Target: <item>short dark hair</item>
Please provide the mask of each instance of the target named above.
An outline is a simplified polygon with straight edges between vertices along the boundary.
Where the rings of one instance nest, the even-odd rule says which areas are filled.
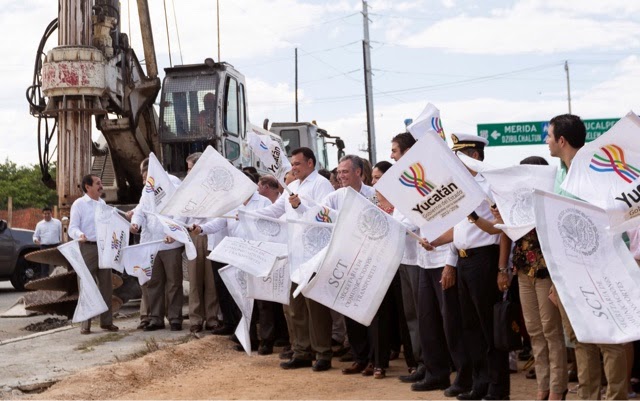
[[[270,175],[264,175],[260,177],[259,182],[260,183],[269,187],[277,190],[279,189],[279,185],[278,181],[274,176]]]
[[[258,174],[258,173],[257,169],[253,166],[246,166],[242,168],[243,173],[244,172],[247,172],[251,174]]]
[[[549,123],[549,124],[554,126],[554,136],[556,140],[560,137],[564,137],[567,142],[574,148],[578,149],[584,146],[586,138],[586,128],[579,116],[571,114],[563,114],[552,118]]]
[[[248,177],[253,183],[258,184],[258,182],[259,178],[254,174],[252,174],[246,171],[243,171],[244,175]]]
[[[403,154],[407,149],[412,147],[416,142],[415,138],[408,132],[404,132],[396,135],[392,138],[391,142],[397,144]]]
[[[82,179],[81,185],[84,193],[87,193],[86,185],[91,186],[93,185],[93,177],[99,178],[98,176],[91,174],[86,174]]]
[[[382,173],[386,173],[388,169],[392,167],[392,164],[388,161],[381,161],[377,163],[375,163],[377,164],[373,167],[379,169]]]
[[[295,149],[291,152],[291,156],[293,156],[299,154],[303,154],[303,155],[306,160],[310,159],[313,161],[313,165],[315,168],[316,164],[316,159],[315,155],[311,149],[307,147],[300,147]]]
[[[44,207],[43,207],[42,211],[43,213],[47,211],[52,212],[52,211],[51,207],[47,206],[46,206]]]
[[[341,163],[345,161],[350,160],[354,169],[358,169],[358,167],[361,171],[364,171],[364,164],[362,158],[356,155],[349,154],[342,157],[339,161],[339,163]]]
[[[328,180],[330,179],[330,174],[331,174],[328,170],[323,168],[323,169],[318,170],[318,174],[319,174]]]
[[[479,160],[482,161],[484,160],[484,149],[477,148],[473,147],[467,147],[469,148],[464,148],[456,150],[456,152],[461,152],[470,157],[472,157],[473,152],[477,152],[479,155]]]
[[[538,156],[529,156],[521,161],[520,164],[523,165],[547,165],[549,164],[545,158]]]
[[[187,156],[186,161],[187,163],[191,162],[194,166],[196,163],[202,155],[204,153],[200,152],[196,152]]]

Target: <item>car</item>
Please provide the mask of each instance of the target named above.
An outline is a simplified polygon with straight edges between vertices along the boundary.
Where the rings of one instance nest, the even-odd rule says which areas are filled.
[[[39,250],[39,246],[33,242],[33,237],[34,231],[25,229],[9,228],[6,221],[0,219],[0,281],[10,280],[11,284],[16,290],[21,291],[25,290],[25,284],[29,281],[38,278],[39,264],[27,261],[24,256],[28,253],[34,251]]]

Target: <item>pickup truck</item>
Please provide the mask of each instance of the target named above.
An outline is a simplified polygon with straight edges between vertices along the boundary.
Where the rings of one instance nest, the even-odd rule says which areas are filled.
[[[0,281],[4,281],[9,280],[14,288],[19,291],[23,291],[26,283],[31,280],[38,279],[39,265],[35,263],[27,261],[24,257],[25,254],[34,251],[39,250],[39,246],[33,243],[33,236],[34,232],[31,230],[9,228],[5,220],[0,220]]]

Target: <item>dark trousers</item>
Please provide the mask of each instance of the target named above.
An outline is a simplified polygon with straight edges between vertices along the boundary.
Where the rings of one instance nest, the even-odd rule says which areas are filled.
[[[451,360],[456,368],[456,377],[453,384],[464,389],[471,389],[472,383],[472,367],[471,360],[464,347],[462,327],[462,321],[457,285],[446,290],[442,289],[441,279],[443,267],[438,268],[420,269],[419,274],[418,297],[418,314],[419,330],[423,360],[426,368],[426,377],[438,381],[449,381]]]
[[[39,277],[37,278],[41,278],[48,277],[50,273],[50,266],[52,265],[46,264],[40,264],[40,270]],[[40,246],[40,250],[54,248],[60,245],[61,244],[41,244]]]
[[[265,344],[272,345],[275,340],[283,340],[289,342],[287,324],[284,315],[282,304],[274,302],[261,300],[256,300],[259,318],[259,337]]]
[[[494,347],[493,332],[493,306],[502,298],[497,286],[497,280],[499,249],[499,245],[493,245],[467,250],[468,257],[459,259],[457,265],[457,283],[461,308],[465,346],[473,361],[473,389],[482,394],[486,393],[495,396],[508,396],[510,389],[508,352],[498,350]]]
[[[383,319],[387,318],[383,316],[379,323],[381,327],[389,330],[393,316],[397,317],[397,323],[406,364],[409,367],[417,367],[417,362],[414,356],[409,330],[405,316],[403,304],[403,293],[399,273],[396,272],[386,295],[389,297],[390,311],[388,314],[388,321]],[[390,344],[391,340],[385,343]],[[388,359],[386,363],[388,365]]]
[[[369,339],[369,334],[370,328],[359,323],[345,315],[345,319],[348,337],[351,348],[351,352],[354,358],[354,361],[359,364],[368,364],[370,359],[371,345]],[[370,327],[374,326],[372,321],[372,323]]]
[[[212,265],[215,285],[219,303],[223,316],[223,326],[226,327],[235,328],[238,324],[242,316],[240,310],[223,281],[218,271],[226,265],[218,262],[212,261]]]

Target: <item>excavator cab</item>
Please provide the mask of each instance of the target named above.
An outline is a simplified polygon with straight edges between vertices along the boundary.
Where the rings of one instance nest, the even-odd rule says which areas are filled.
[[[211,145],[221,154],[238,167],[251,164],[251,157],[243,147],[248,121],[246,102],[246,88],[244,76],[227,63],[216,63],[208,59],[202,64],[177,66],[165,69],[166,75],[163,82],[160,103],[159,137],[164,167],[169,172],[179,177],[186,175],[186,157],[191,153],[204,151],[207,146]]]

